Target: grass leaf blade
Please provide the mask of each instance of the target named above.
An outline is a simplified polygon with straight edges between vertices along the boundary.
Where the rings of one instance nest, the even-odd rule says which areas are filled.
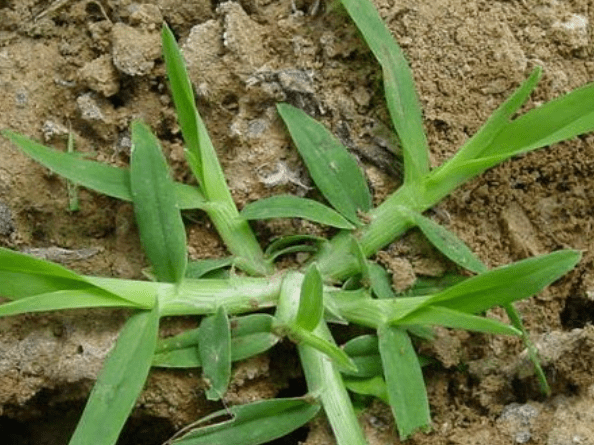
[[[300,154],[303,159],[314,182],[324,196],[335,209],[352,223],[359,224],[357,211],[367,212],[371,207],[371,196],[364,175],[354,159],[336,138],[322,125],[299,109],[287,104],[278,104],[277,109],[285,123]]]
[[[377,336],[373,335],[363,335],[350,340],[344,345],[343,350],[353,361],[357,368],[357,372],[343,371],[343,374],[360,378],[369,378],[383,375],[383,367],[380,355]]]
[[[281,339],[271,332],[273,317],[267,314],[251,314],[246,316],[236,317],[230,320],[231,332],[231,358],[233,362],[248,358],[266,351],[276,344]],[[153,366],[179,368],[202,367],[198,350],[199,338],[199,328],[159,341],[153,362]]]
[[[309,403],[300,397],[290,399],[276,399],[260,401],[245,405],[234,406],[230,408],[216,412],[206,418],[202,419],[202,423],[221,418],[225,418],[231,415],[231,419],[212,425],[196,428],[179,438],[172,441],[171,445],[203,445],[224,444],[245,445],[256,445],[269,442],[273,440],[286,435],[310,421],[320,409],[320,405]]]
[[[563,250],[520,261],[515,263],[497,268],[466,280],[441,292],[427,300],[425,304],[434,304],[451,309],[471,313],[477,313],[488,309],[496,305],[502,306],[533,295],[539,292],[546,286],[553,282],[575,267],[581,257],[581,252],[572,250]]]
[[[354,0],[340,0],[357,26],[374,55],[382,67],[386,100],[393,124],[400,139],[403,151],[406,183],[420,184],[421,178],[429,172],[429,150],[423,127],[421,108],[416,93],[413,77],[410,69],[402,51],[394,39],[372,3],[368,1]]]
[[[415,224],[435,247],[449,259],[462,267],[473,272],[480,273],[486,272],[487,268],[473,252],[454,234],[435,222],[419,213],[403,207],[399,207],[399,210]]]
[[[378,299],[387,299],[394,298],[395,294],[392,288],[392,283],[389,275],[385,268],[375,262],[367,261],[367,268],[371,289]]]
[[[385,403],[389,405],[389,399],[386,382],[381,375],[376,375],[372,377],[362,378],[354,378],[350,377],[343,380],[348,390],[354,393],[375,397],[381,400]]]
[[[417,430],[428,430],[431,422],[428,399],[420,364],[411,341],[405,330],[387,325],[383,325],[378,329],[379,349],[382,359],[389,400],[397,425],[400,438],[404,440]]]
[[[31,312],[39,312],[69,309],[100,307],[141,307],[132,302],[119,297],[101,289],[91,287],[84,289],[69,289],[40,294],[14,300],[8,303],[0,304],[0,317],[8,316]]]
[[[405,325],[409,324],[416,325],[438,325],[450,328],[461,329],[499,335],[512,335],[517,336],[521,335],[521,331],[512,326],[508,325],[497,320],[483,317],[438,306],[427,306],[397,321],[397,325]]]
[[[223,306],[220,306],[215,314],[204,319],[201,324],[198,333],[198,347],[200,359],[203,366],[203,374],[210,384],[210,388],[206,392],[206,396],[208,400],[218,400],[222,398],[227,389],[230,380],[231,370],[231,334],[229,320]]]
[[[163,53],[172,94],[184,140],[187,146],[186,155],[188,163],[199,182],[209,202],[223,202],[235,208],[235,205],[230,193],[221,167],[218,161],[217,156],[205,126],[196,108],[193,91],[181,52],[170,29],[164,24],[162,32]]]
[[[132,316],[126,323],[116,343],[115,347],[109,355],[88,400],[81,419],[68,445],[88,445],[90,439],[94,445],[114,445],[143,387],[149,372],[152,357],[155,347],[157,338],[159,317],[159,309],[157,305],[150,311],[143,311]]]
[[[145,124],[135,121],[132,126],[131,178],[130,176],[135,216],[144,250],[152,265],[159,281],[179,283],[184,276],[187,263],[187,257],[185,229],[178,206],[173,197],[173,182],[170,177],[166,161],[161,151],[158,141]]]
[[[67,179],[80,185],[106,195],[127,201],[132,201],[132,194],[130,186],[130,175],[129,170],[110,166],[93,161],[85,160],[77,156],[52,149],[11,131],[6,130],[1,133],[9,139],[31,158]],[[178,204],[181,209],[202,208],[207,207],[203,196],[197,188],[185,184],[174,182],[174,195]]]
[[[261,199],[246,205],[239,215],[248,220],[279,218],[300,218],[339,228],[352,230],[356,227],[334,210],[314,200],[288,195],[282,195]]]
[[[304,278],[300,293],[299,305],[295,321],[296,325],[308,331],[313,331],[319,323],[322,317],[324,311],[323,294],[323,288],[322,277],[314,262],[308,268]]]
[[[503,152],[510,156],[526,152],[562,141],[594,130],[594,82],[531,110],[515,119],[500,132],[483,152],[484,156],[498,155]]]
[[[309,331],[299,327],[291,327],[290,332],[290,337],[299,344],[303,344],[313,348],[324,354],[332,360],[337,365],[342,369],[353,373],[357,373],[357,368],[353,361],[343,350],[339,348],[333,343],[321,337],[314,332]]]

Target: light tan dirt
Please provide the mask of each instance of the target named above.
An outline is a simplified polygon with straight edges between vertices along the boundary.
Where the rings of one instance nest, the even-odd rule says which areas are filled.
[[[239,206],[265,196],[281,193],[312,196],[311,182],[274,109],[276,102],[286,101],[299,106],[328,126],[360,158],[378,203],[397,187],[401,173],[392,151],[397,150],[389,132],[380,71],[349,19],[331,2],[303,0],[243,0],[218,4],[209,0],[89,1],[0,0],[0,129],[9,128],[63,149],[68,130],[74,133],[77,151],[113,165],[127,165],[129,152],[129,122],[137,117],[149,122],[161,140],[177,180],[191,182],[179,130],[168,93],[159,46],[159,30],[163,19],[169,23],[183,46],[202,113]],[[519,304],[529,330],[540,349],[553,390],[552,398],[541,397],[518,340],[439,330],[438,342],[422,349],[443,363],[424,369],[434,421],[432,433],[414,435],[410,444],[594,444],[594,332],[590,326],[594,313],[594,136],[589,135],[507,162],[467,184],[429,213],[461,238],[491,267],[567,247],[582,250],[585,256],[579,266],[540,295]],[[527,108],[549,100],[594,80],[593,35],[594,8],[588,0],[557,1],[373,0],[412,64],[435,167],[452,155],[538,64],[545,73]],[[86,395],[127,314],[116,311],[77,311],[0,319],[0,428],[14,444],[63,444],[74,427]],[[20,154],[6,139],[0,139],[0,245],[19,250],[33,249],[82,273],[140,279],[145,265],[130,205],[80,189],[80,211],[70,213],[65,181]],[[205,401],[199,371],[154,371],[122,438],[121,444],[160,444],[177,429],[221,406]],[[283,344],[272,354],[236,366],[229,404],[305,391],[291,348]],[[413,233],[386,249],[379,260],[406,272],[394,282],[397,287],[417,275],[437,275],[452,267]],[[225,249],[205,216],[195,211],[187,216],[190,253],[193,259],[224,256]],[[370,443],[398,443],[390,411],[378,401],[360,415]],[[286,233],[325,233],[300,220],[254,224],[262,241]],[[332,444],[326,422],[322,419],[280,443]],[[196,325],[195,320],[169,320],[162,329],[165,336]]]

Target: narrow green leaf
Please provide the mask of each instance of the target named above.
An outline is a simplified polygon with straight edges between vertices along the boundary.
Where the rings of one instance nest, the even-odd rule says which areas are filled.
[[[387,299],[394,298],[395,294],[392,288],[392,281],[387,271],[381,266],[375,262],[367,261],[367,268],[372,291],[380,299]]]
[[[173,182],[169,176],[168,166],[162,152],[158,141],[147,126],[136,120],[132,125],[131,178],[130,176],[134,208],[136,219],[144,249],[152,265],[158,280],[166,282],[179,283],[184,276],[187,262],[186,238],[185,229],[178,206],[174,199]]]
[[[351,340],[344,345],[343,350],[353,361],[357,368],[357,372],[344,371],[343,374],[360,378],[369,378],[383,375],[383,367],[379,351],[378,340],[377,336],[373,335],[362,335]]]
[[[278,218],[300,218],[339,228],[352,230],[356,227],[349,222],[338,213],[332,209],[314,200],[288,195],[282,195],[261,199],[246,205],[239,215],[248,220],[252,220]]]
[[[273,262],[279,257],[285,255],[302,252],[308,252],[314,254],[320,250],[316,246],[308,245],[295,245],[276,251],[272,256],[268,257],[268,261]]]
[[[581,257],[581,252],[570,250],[563,250],[521,261],[494,269],[464,281],[430,298],[425,304],[433,304],[463,312],[472,313],[479,313],[496,305],[501,306],[534,295],[575,267]]]
[[[452,261],[462,267],[473,272],[482,273],[488,270],[479,258],[454,234],[435,222],[419,213],[401,206],[397,210],[408,218],[418,227],[432,244],[443,254]]]
[[[203,419],[199,424],[204,424],[221,419],[227,419],[213,425],[197,427],[184,435],[169,442],[172,445],[212,445],[216,444],[255,445],[266,443],[286,435],[310,421],[319,411],[321,405],[310,403],[302,398],[294,398],[290,399],[276,399],[260,401],[245,405],[234,406],[217,412]]]
[[[49,275],[27,273],[7,272],[0,270],[0,296],[12,300],[17,300],[37,295],[67,290],[82,290],[90,287],[88,283]],[[0,264],[0,269],[4,266]]]
[[[382,325],[378,330],[379,348],[382,359],[386,382],[388,389],[388,398],[394,415],[401,440],[408,438],[411,434],[418,430],[428,430],[431,424],[431,420],[427,395],[420,364],[409,337],[405,330],[387,325]]]
[[[295,244],[300,244],[304,242],[312,242],[319,246],[323,244],[328,242],[326,238],[321,237],[312,235],[286,235],[278,238],[271,242],[267,247],[265,251],[265,256],[274,256],[278,252],[284,249],[288,246]]]
[[[399,320],[395,323],[399,326],[404,326],[409,324],[416,325],[428,325],[441,326],[493,334],[498,335],[513,335],[517,336],[521,335],[521,331],[514,327],[493,319],[478,316],[438,306],[427,306]]]
[[[305,275],[301,289],[298,311],[295,320],[296,325],[308,331],[313,331],[319,323],[322,317],[324,311],[323,294],[323,287],[322,278],[314,262],[313,263],[309,266]]]
[[[372,377],[360,378],[350,377],[344,379],[345,385],[349,391],[359,394],[376,397],[384,402],[384,403],[389,404],[389,399],[387,387],[385,380],[381,375],[376,375]]]
[[[38,312],[68,309],[99,307],[134,307],[139,308],[140,306],[100,289],[93,287],[89,287],[85,289],[76,289],[60,290],[52,292],[40,294],[14,300],[8,303],[0,304],[0,317],[15,315],[30,312]]]
[[[251,314],[245,316],[232,318],[230,323],[231,331],[231,357],[233,361],[238,361],[261,353],[267,350],[276,344],[281,339],[272,333],[272,328],[274,317],[267,314]]]
[[[69,445],[88,445],[90,441],[95,445],[114,445],[143,387],[149,372],[152,357],[155,347],[158,333],[159,309],[156,305],[151,311],[146,311],[135,314],[127,321],[117,341],[115,347],[109,355],[102,369]]]
[[[325,413],[330,424],[338,445],[366,445],[367,441],[358,422],[353,405],[338,368],[333,361],[329,360],[327,355],[305,343],[298,344],[298,349],[308,388],[311,394],[319,395]],[[326,323],[320,323],[315,333],[328,342],[334,341]]]
[[[162,38],[163,54],[166,65],[167,73],[175,106],[177,111],[177,117],[181,127],[184,140],[191,151],[195,154],[200,153],[200,144],[197,117],[197,113],[193,91],[187,72],[182,55],[171,31],[165,23],[162,29]],[[197,169],[194,173],[196,177],[202,186],[204,185],[204,178],[202,172],[202,167],[200,164],[201,158],[199,155],[195,161]]]
[[[496,136],[503,131],[505,131],[513,116],[526,101],[538,83],[542,74],[542,68],[536,67],[526,81],[492,114],[487,121],[471,139],[466,142],[454,157],[458,161],[474,159],[480,157],[485,157],[490,156],[484,151],[490,145]]]
[[[13,310],[22,310],[26,307],[37,307],[39,311],[73,307],[106,306],[136,307],[149,309],[154,306],[156,291],[153,283],[138,282],[131,280],[120,280],[92,277],[79,275],[59,265],[24,254],[0,248],[0,295],[10,299],[17,300],[35,296],[39,297],[3,309],[4,311]],[[67,295],[79,295],[76,298]]]
[[[172,94],[184,140],[187,146],[186,157],[193,172],[200,183],[208,201],[223,203],[235,208],[234,202],[228,189],[224,175],[206,128],[196,108],[193,91],[181,52],[170,29],[165,24],[162,29],[162,35],[163,53]]]
[[[335,209],[353,224],[360,225],[357,213],[359,211],[367,212],[371,207],[371,197],[365,177],[356,162],[346,149],[325,127],[302,111],[287,104],[278,104],[277,108],[287,127],[297,148],[307,167],[314,182],[324,196]]]
[[[174,290],[173,286],[168,283],[150,282],[146,281],[130,280],[118,278],[111,278],[83,276],[88,282],[119,297],[129,301],[139,307],[146,309],[152,309],[156,303],[157,294]]]
[[[413,286],[402,293],[398,294],[399,297],[409,297],[424,296],[436,294],[448,288],[468,279],[470,277],[452,273],[447,273],[440,277],[418,277]]]
[[[458,154],[432,173],[425,182],[427,202],[436,202],[457,186],[488,169],[513,156],[529,152],[594,130],[594,82],[552,101],[533,109],[510,122],[511,117],[535,86],[541,74],[540,69],[535,69],[530,77],[514,94],[508,101],[501,106],[478,133],[462,147]]]
[[[46,276],[52,278],[65,278],[73,281],[86,282],[84,277],[60,265],[25,254],[0,247],[0,265],[3,271],[42,276]]]
[[[357,0],[340,0],[357,26],[371,50],[382,67],[383,71],[385,94],[392,121],[401,142],[405,167],[405,183],[420,185],[421,178],[429,172],[429,151],[423,127],[421,110],[416,93],[412,74],[403,53],[379,15],[372,2]]]
[[[59,265],[24,254],[0,247],[0,295],[6,298],[16,299],[68,289],[83,289],[89,287],[89,283],[81,276]]]
[[[198,279],[209,273],[226,267],[232,265],[234,259],[229,257],[228,258],[212,259],[206,259],[190,262],[187,265],[185,277],[188,278]]]
[[[130,175],[129,170],[110,166],[96,162],[82,159],[78,156],[51,149],[23,136],[5,129],[1,133],[15,144],[26,154],[41,164],[67,179],[80,185],[106,195],[127,201],[132,201],[132,192],[130,186]],[[174,187],[174,195],[180,209],[187,209],[198,208],[203,209],[207,207],[205,200],[198,188],[175,182]]]
[[[334,344],[318,335],[314,332],[309,331],[297,326],[293,326],[288,329],[290,329],[290,336],[292,340],[299,344],[304,344],[313,348],[323,353],[333,360],[334,363],[344,370],[357,373],[357,367],[348,355]]]
[[[505,153],[509,156],[529,151],[575,137],[594,130],[594,83],[590,83],[563,96],[533,109],[512,121],[508,126],[495,137],[481,154],[486,157]]]
[[[261,353],[269,349],[279,341],[279,337],[271,333],[273,317],[267,314],[252,314],[247,316],[237,317],[230,320],[231,334],[231,358],[233,362],[245,359]],[[153,366],[178,368],[201,367],[201,363],[198,350],[199,337],[198,336],[199,328],[159,341],[153,362]]]
[[[207,399],[212,400],[218,400],[222,398],[227,389],[230,380],[231,370],[231,336],[229,320],[223,306],[219,306],[215,315],[207,317],[201,323],[198,334],[198,345],[200,360],[203,366],[203,375],[210,385],[210,387],[206,392]]]

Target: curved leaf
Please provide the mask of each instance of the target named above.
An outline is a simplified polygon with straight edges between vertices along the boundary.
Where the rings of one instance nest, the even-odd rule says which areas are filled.
[[[353,229],[356,227],[332,209],[314,200],[288,195],[282,195],[261,199],[246,205],[239,215],[248,220],[279,218],[300,218],[331,226],[344,229]]]
[[[153,310],[140,312],[132,316],[126,323],[116,343],[115,347],[110,353],[101,371],[84,410],[82,417],[68,445],[88,445],[90,440],[95,445],[114,445],[144,385],[150,369],[151,361],[157,339],[159,320],[159,309],[156,305]]]
[[[360,224],[357,214],[358,211],[367,212],[371,207],[371,196],[364,175],[354,159],[340,142],[322,125],[302,111],[287,104],[278,104],[277,108],[287,127],[303,159],[314,182],[324,196],[333,207],[353,224]]]
[[[136,120],[132,125],[132,141],[130,181],[136,220],[144,249],[152,265],[158,280],[173,283],[179,283],[184,276],[187,263],[186,234],[180,211],[174,199],[173,182],[169,175],[169,170],[158,141],[147,126]]]
[[[201,420],[196,427],[183,435],[167,442],[172,445],[205,445],[222,444],[245,445],[256,445],[268,442],[288,434],[308,422],[316,415],[320,408],[320,404],[312,404],[302,398],[293,398],[291,399],[279,399],[265,400],[245,405],[234,406],[217,412]],[[201,427],[199,425],[225,418],[229,419],[212,425]]]
[[[29,156],[41,164],[67,179],[80,185],[106,195],[127,201],[132,201],[132,194],[130,186],[130,174],[128,169],[119,168],[96,162],[82,159],[75,155],[54,150],[23,136],[5,129],[2,134],[10,140]],[[207,204],[202,194],[198,188],[180,183],[174,182],[174,195],[180,209],[206,208]]]

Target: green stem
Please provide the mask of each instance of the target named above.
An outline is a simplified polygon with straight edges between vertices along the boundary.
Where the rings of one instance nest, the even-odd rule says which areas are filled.
[[[309,346],[302,344],[298,348],[308,387],[310,393],[319,397],[337,441],[337,445],[366,445],[367,441],[359,424],[350,398],[339,371],[332,361],[323,353]],[[315,330],[316,334],[332,342],[332,337],[325,322],[321,322]]]
[[[264,308],[275,306],[279,297],[283,276],[278,275],[265,278],[235,277],[227,280],[207,279],[185,279],[178,286],[168,285],[162,287],[158,297],[162,316],[210,314],[215,313],[218,307],[224,306],[228,314],[235,314],[255,311]]]
[[[273,267],[264,260],[263,252],[248,222],[241,218],[236,207],[223,204],[212,203],[207,207],[206,211],[228,249],[236,258],[236,266],[251,275],[262,276],[270,275],[273,271]]]
[[[402,206],[418,211],[424,211],[428,206],[421,208],[414,196],[419,193],[408,186],[402,186],[379,206],[371,211],[368,215],[370,222],[362,228],[354,232],[342,231],[332,239],[329,244],[315,259],[323,276],[328,280],[340,281],[359,272],[360,268],[357,259],[351,252],[352,241],[351,235],[357,239],[366,257],[371,256],[413,226],[409,221],[403,218],[397,207]]]

